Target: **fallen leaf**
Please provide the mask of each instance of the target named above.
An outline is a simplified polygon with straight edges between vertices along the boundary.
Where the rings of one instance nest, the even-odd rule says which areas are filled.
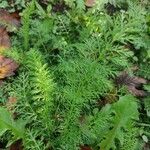
[[[7,32],[11,32],[17,29],[20,25],[20,17],[18,12],[10,13],[3,9],[0,9],[0,54],[4,49],[9,48],[10,48],[10,40],[9,36]]]
[[[13,18],[17,19],[18,23],[18,28],[20,26],[20,22],[21,16],[20,18],[19,12],[15,11],[17,12],[10,13],[10,14]]]
[[[117,96],[117,91],[118,90],[114,89],[113,90],[106,94],[102,101],[104,104],[109,104],[107,103],[111,104],[117,101],[118,97]]]
[[[3,9],[0,9],[0,24],[7,28],[7,31],[11,32],[17,29],[20,25],[20,21],[19,14],[17,12],[13,13],[9,13],[9,12]]]
[[[5,49],[10,48],[11,44],[10,43],[10,39],[8,33],[9,32],[13,31],[20,26],[20,21],[19,14],[17,12],[13,13],[10,13],[3,9],[0,9],[0,53],[2,53]],[[8,77],[14,74],[14,71],[18,68],[18,64],[13,60],[5,57],[1,55],[0,56],[0,80],[6,78],[4,77]]]
[[[8,34],[5,28],[1,27],[0,28],[0,54],[4,49],[9,48],[10,48],[11,43],[10,45],[10,39]]]
[[[11,150],[23,150],[22,141],[20,140],[16,141],[15,143],[11,144],[10,148],[8,149]]]
[[[133,86],[129,86],[127,87],[129,92],[135,96],[142,97],[143,97],[147,96],[147,92],[146,91],[137,89]]]
[[[86,6],[89,7],[93,7],[95,4],[96,0],[86,0],[85,3]]]
[[[116,78],[116,84],[119,85],[123,86],[124,85],[126,86],[129,92],[135,96],[141,96],[139,97],[147,96],[147,92],[142,89],[142,85],[148,83],[146,82],[148,81],[143,78],[138,77],[134,76],[131,77],[126,71],[124,72]]]
[[[12,111],[13,110],[16,103],[17,103],[17,99],[14,97],[9,97],[7,102],[6,105],[7,109],[10,111]]]
[[[5,56],[0,56],[0,79],[5,79],[3,78],[8,77],[14,75],[14,72],[19,66],[15,61],[9,58],[3,57]]]
[[[142,150],[150,150],[150,143],[145,143],[143,146]]]

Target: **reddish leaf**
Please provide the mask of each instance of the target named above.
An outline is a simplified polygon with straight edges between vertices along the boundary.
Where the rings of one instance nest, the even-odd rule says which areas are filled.
[[[7,31],[12,31],[20,26],[20,17],[18,13],[17,12],[11,13],[10,13],[3,9],[0,9],[0,52],[4,50],[5,48],[9,48],[10,46],[10,39],[8,34]]]
[[[129,92],[135,96],[142,97],[147,96],[147,93],[143,90],[136,89],[134,86],[129,86],[127,87]]]
[[[80,150],[92,150],[92,148],[88,146],[80,146]]]
[[[17,28],[20,26],[20,19],[18,14],[16,13],[12,13],[12,14],[3,9],[0,9],[0,23],[5,26],[8,27],[9,26]]]
[[[21,17],[19,16],[19,12],[14,12],[9,14],[18,21],[18,27],[20,25],[20,21]]]
[[[89,7],[93,7],[95,5],[95,1],[97,0],[86,0],[85,3],[86,6]]]
[[[6,77],[8,77],[12,75],[14,75],[14,71],[18,68],[19,65],[13,60],[5,57],[4,56],[0,56],[0,79],[2,79]]]
[[[10,45],[10,40],[9,36],[5,27],[9,28],[10,26],[17,27],[20,25],[19,17],[20,16],[16,13],[11,14],[5,10],[1,9],[0,10],[0,24],[4,25],[4,27],[0,27],[0,53],[6,49],[6,48],[10,48],[11,44]],[[5,57],[0,55],[0,79],[2,79],[9,76],[13,75],[15,70],[18,68],[18,64],[14,61],[12,59],[6,58]]]
[[[140,89],[142,85],[148,83],[146,82],[148,81],[143,78],[138,77],[134,76],[133,77],[129,76],[130,75],[126,72],[124,72],[116,78],[116,81],[117,85],[125,85],[130,93],[136,96],[140,96],[142,97],[147,95],[147,94],[144,90]]]

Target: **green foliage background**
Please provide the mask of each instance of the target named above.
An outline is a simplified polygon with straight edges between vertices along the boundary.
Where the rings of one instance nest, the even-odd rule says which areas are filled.
[[[45,5],[40,1],[33,0],[30,2],[23,1],[20,3],[19,1],[13,2],[16,7],[8,5],[7,1],[1,1],[0,7],[13,11],[13,9],[21,10],[22,22],[22,26],[12,38],[12,51],[5,54],[5,55],[13,58],[21,65],[16,76],[7,79],[0,90],[0,104],[5,105],[7,97],[17,97],[17,103],[13,111],[18,115],[15,120],[11,117],[11,113],[4,106],[0,106],[0,131],[1,141],[8,141],[7,146],[21,138],[25,150],[79,150],[81,145],[88,145],[95,150],[140,150],[145,143],[143,136],[150,140],[149,126],[150,120],[150,98],[148,95],[143,101],[131,95],[128,91],[116,86],[114,80],[122,71],[127,70],[133,75],[134,73],[130,68],[138,64],[139,69],[135,74],[150,80],[150,53],[149,30],[150,17],[148,12],[150,7],[148,1],[133,1],[129,0],[125,1],[110,1],[108,0],[98,1],[96,6],[92,8],[86,8],[83,0],[73,1],[75,0],[55,1],[46,1]],[[104,99],[109,95],[109,101],[104,105]],[[60,9],[53,9],[61,3]],[[149,87],[145,87],[145,90],[150,91]],[[112,11],[105,6],[111,6]]]

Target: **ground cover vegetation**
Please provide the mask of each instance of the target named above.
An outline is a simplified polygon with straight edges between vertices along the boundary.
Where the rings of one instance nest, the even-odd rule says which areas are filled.
[[[150,2],[147,0],[56,0],[10,0],[12,1],[2,0],[0,3],[0,148],[12,150],[150,150],[150,45]]]

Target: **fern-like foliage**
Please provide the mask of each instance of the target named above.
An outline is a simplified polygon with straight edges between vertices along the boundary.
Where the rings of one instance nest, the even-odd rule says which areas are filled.
[[[31,88],[28,72],[23,70],[21,74],[17,77],[17,82],[13,82],[13,84],[9,85],[10,86],[6,89],[9,91],[9,95],[12,96],[17,97],[17,104],[14,111],[23,119],[26,120],[26,127],[30,126],[29,125],[33,126],[28,129],[28,128],[25,130],[24,135],[23,141],[24,149],[28,150],[34,148],[39,149],[45,147],[45,145],[42,140],[43,139],[37,139],[39,140],[35,139],[42,134],[44,135],[43,131],[43,127],[41,117],[36,111],[35,107],[35,103],[33,103],[31,91],[32,90]],[[34,128],[34,133],[33,131],[32,127],[33,128]],[[35,130],[36,128],[36,132]],[[36,134],[37,133],[39,134]]]
[[[86,123],[82,124],[81,123],[81,128],[82,130],[84,143],[91,145],[92,145],[97,148],[96,142],[97,144],[97,142],[102,140],[103,138],[103,136],[109,129],[110,128],[112,119],[113,119],[110,113],[111,111],[111,106],[109,105],[107,105],[104,107],[99,111],[99,109],[97,108],[93,109],[92,114],[86,117],[85,121],[84,122]]]
[[[150,117],[150,104],[149,97],[144,99],[145,100],[144,103],[145,109],[147,113],[147,116]]]
[[[42,123],[40,121],[36,121],[37,115],[37,114],[34,110],[32,103],[32,100],[30,92],[31,92],[31,88],[29,78],[29,74],[28,76],[27,71],[22,71],[22,72],[17,78],[16,82],[13,82],[13,84],[8,84],[9,86],[7,87],[7,91],[9,91],[9,95],[15,97],[17,97],[17,104],[14,111],[18,113],[18,115],[22,117],[24,119],[28,121],[28,123],[33,123],[35,120],[37,124],[38,124]]]
[[[51,116],[51,113],[53,109],[53,99],[52,94],[54,89],[54,85],[53,80],[49,71],[46,65],[47,64],[44,64],[42,56],[39,52],[33,49],[27,53],[27,65],[29,73],[29,78],[31,81],[31,89],[32,87],[31,93],[34,102],[37,107],[36,108],[37,113],[39,113],[44,120],[46,124],[45,124],[47,128],[51,129],[52,123],[52,118],[49,120],[47,120],[46,116],[49,117]]]
[[[100,65],[96,62],[92,62],[91,60],[75,59],[76,60],[65,61],[65,60],[60,63],[62,64],[58,67],[59,75],[63,74],[63,79],[65,83],[65,85],[63,88],[62,104],[65,108],[65,110],[62,110],[63,114],[64,120],[60,125],[60,128],[64,128],[60,136],[59,140],[60,144],[63,149],[78,149],[77,144],[78,146],[81,142],[82,140],[81,136],[82,138],[81,130],[78,123],[82,109],[87,107],[89,102],[94,102],[96,98],[98,99],[100,94],[102,94],[108,91],[112,88],[112,84],[107,78],[107,70],[106,70]],[[101,72],[103,69],[103,75]]]
[[[24,57],[26,58],[26,61],[22,63],[22,68],[21,66],[22,73],[18,76],[17,81],[17,83],[15,80],[14,84],[10,84],[10,87],[6,89],[9,91],[9,96],[13,96],[17,97],[17,105],[15,109],[15,113],[16,111],[18,115],[19,116],[24,119],[27,120],[27,127],[30,126],[30,127],[25,133],[24,140],[23,138],[23,143],[25,147],[25,149],[30,149],[36,146],[36,150],[46,146],[45,145],[43,141],[43,136],[50,137],[53,131],[53,113],[54,109],[53,94],[55,84],[54,83],[52,78],[52,74],[47,67],[48,66],[44,63],[44,59],[40,52],[33,49],[29,51],[28,51]],[[40,140],[36,140],[37,136],[40,136]],[[35,127],[37,130],[34,133],[33,130]]]
[[[37,139],[37,138],[39,135],[38,131],[28,130],[30,129],[28,129],[25,134],[25,138],[23,142],[25,143],[23,143],[25,146],[25,148],[23,149],[28,150],[32,149],[41,150],[45,150],[46,148],[42,140],[43,139]]]
[[[26,9],[24,10],[22,20],[22,25],[23,25],[20,32],[23,38],[24,42],[23,41],[23,46],[25,50],[28,50],[29,46],[30,38],[29,34],[30,36],[30,30],[31,16],[33,14],[35,6],[35,0],[32,0],[28,5]]]
[[[137,74],[140,76],[145,78],[149,80],[150,79],[150,75],[149,62],[147,63],[141,63],[140,66],[139,70]]]
[[[139,142],[137,138],[138,134],[138,128],[133,125],[132,126],[128,128],[128,130],[125,135],[124,138],[123,147],[122,145],[121,150],[137,150],[138,148],[138,142]]]
[[[139,47],[145,47],[143,39],[142,41],[143,34],[146,30],[147,26],[146,27],[145,16],[146,11],[141,7],[140,6],[136,7],[134,6],[136,5],[135,3],[131,3],[129,6],[129,8],[128,12],[122,12],[114,21],[114,28],[115,26],[112,36],[113,34],[113,41],[128,42],[134,44]],[[136,16],[138,15],[134,15],[138,13],[140,15]],[[118,23],[120,19],[120,21],[122,22]],[[139,35],[141,36],[136,36]]]

